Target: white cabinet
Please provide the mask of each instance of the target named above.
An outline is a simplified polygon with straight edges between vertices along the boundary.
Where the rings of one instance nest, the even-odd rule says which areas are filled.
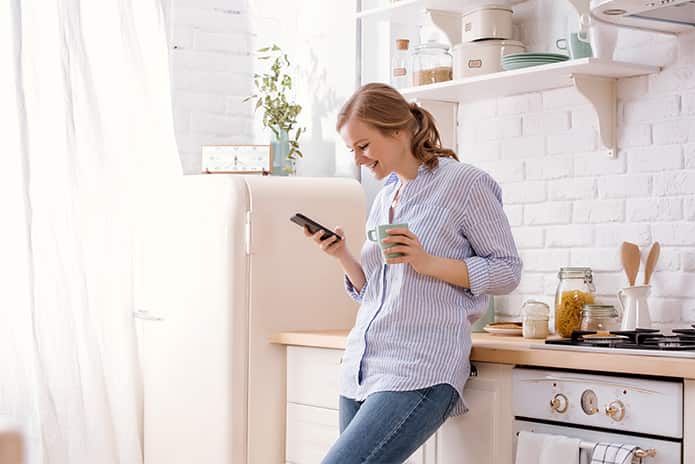
[[[339,397],[339,371],[343,350],[291,346],[287,347],[287,412],[286,435],[286,464],[319,464],[339,435],[339,415],[338,411]],[[427,443],[418,449],[404,464],[430,464],[436,462],[427,458]]]
[[[684,461],[682,462],[691,463],[695,462],[695,380],[689,379],[684,380],[684,438],[683,448]]]
[[[512,455],[512,410],[511,406],[512,392],[511,382],[513,366],[496,364],[473,362],[478,374],[469,379],[464,391],[464,398],[470,411],[466,414],[450,418],[436,433],[436,464],[474,463],[479,464],[511,464],[513,460]]]
[[[512,435],[511,388],[512,366],[486,363],[474,363],[476,375],[471,377],[463,394],[470,411],[464,415],[451,418],[421,447],[407,460],[405,464],[457,464],[464,463],[487,464],[512,464]],[[291,346],[287,347],[287,397],[286,460],[287,464],[312,464],[320,462],[339,435],[338,396],[338,381],[342,350]]]

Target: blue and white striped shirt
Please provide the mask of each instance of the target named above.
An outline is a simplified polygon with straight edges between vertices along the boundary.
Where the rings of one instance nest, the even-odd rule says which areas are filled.
[[[463,400],[463,388],[470,374],[471,325],[487,307],[489,295],[509,293],[518,285],[522,266],[502,204],[500,187],[488,174],[470,165],[448,158],[439,158],[439,166],[430,172],[424,164],[419,167],[417,177],[405,185],[400,194],[399,206],[395,209],[392,223],[407,223],[426,251],[432,255],[465,261],[468,267],[471,289],[456,286],[418,273],[408,264],[386,265],[378,244],[365,240],[360,259],[367,282],[358,294],[346,275],[345,282],[348,293],[361,304],[355,323],[348,337],[341,370],[340,392],[343,396],[361,401],[374,392],[415,390],[441,383],[451,384],[457,391],[460,398],[451,415],[461,414],[467,410]],[[366,225],[367,230],[389,222],[389,208],[401,183],[396,177],[396,182],[388,182],[375,198]]]

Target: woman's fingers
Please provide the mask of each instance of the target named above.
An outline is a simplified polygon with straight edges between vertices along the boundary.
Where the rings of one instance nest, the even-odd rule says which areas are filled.
[[[401,256],[403,257],[389,258],[385,259],[386,264],[397,264],[406,263],[410,261],[412,257],[406,256]]]
[[[382,240],[382,243],[387,243],[385,244],[394,243],[403,244],[415,246],[419,243],[415,240],[405,236],[391,236]]]
[[[394,246],[383,250],[384,255],[395,253],[403,253],[407,255],[413,249],[407,246]]]
[[[335,243],[337,239],[336,236],[332,236],[320,242],[320,247],[325,251]]]
[[[404,236],[408,237],[412,239],[416,239],[416,237],[414,233],[408,229],[406,228],[394,228],[392,229],[387,229],[386,231],[389,235],[394,236]]]
[[[316,243],[321,244],[322,241],[321,238],[324,234],[325,233],[321,230],[320,230],[313,234],[313,239]]]

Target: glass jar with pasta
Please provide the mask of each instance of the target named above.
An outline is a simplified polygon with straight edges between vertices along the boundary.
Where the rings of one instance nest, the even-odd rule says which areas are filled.
[[[595,288],[593,284],[592,269],[585,267],[562,267],[558,273],[559,281],[556,292],[555,303],[555,330],[557,334],[563,337],[570,337],[573,331],[577,330],[581,327],[582,311],[585,304],[594,304],[595,301],[594,296]]]

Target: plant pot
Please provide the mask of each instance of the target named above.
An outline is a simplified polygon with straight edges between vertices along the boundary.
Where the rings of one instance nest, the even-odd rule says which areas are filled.
[[[272,174],[278,176],[286,176],[295,174],[295,161],[287,157],[290,149],[288,132],[283,130],[277,130],[277,135],[273,131],[273,137],[271,141],[273,152],[273,165]]]

